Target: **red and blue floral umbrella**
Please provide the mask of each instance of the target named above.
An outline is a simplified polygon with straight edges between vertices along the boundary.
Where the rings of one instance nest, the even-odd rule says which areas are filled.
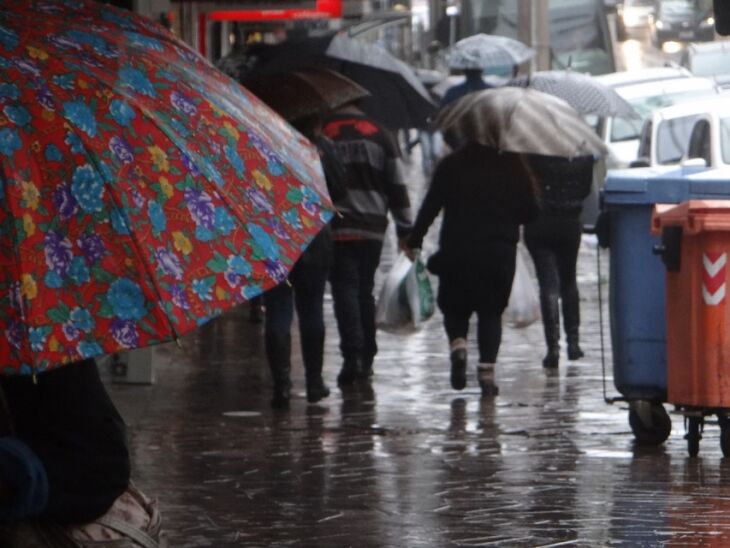
[[[155,344],[181,335],[236,304],[282,281],[304,248],[332,214],[316,150],[267,107],[161,27],[139,16],[87,0],[5,0],[0,15],[0,372],[30,374],[86,357]]]

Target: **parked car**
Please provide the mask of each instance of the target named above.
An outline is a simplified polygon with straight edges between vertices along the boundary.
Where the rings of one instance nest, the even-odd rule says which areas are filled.
[[[693,43],[689,44],[683,53],[680,62],[681,65],[689,70],[693,75],[698,76],[713,78],[719,87],[726,88],[730,88],[730,42],[726,41],[712,41],[714,42]]]
[[[653,13],[649,19],[649,24],[653,42],[658,48],[668,41],[688,42],[699,41],[713,41],[715,35],[714,26],[715,22],[712,12],[712,5],[710,0],[658,0]]]
[[[655,8],[655,0],[623,0],[625,1],[617,6],[617,17],[616,22],[617,38],[620,42],[627,39],[629,30],[647,26]]]
[[[692,76],[692,73],[684,67],[676,66],[663,66],[661,67],[650,67],[639,70],[623,71],[619,71],[602,75],[596,77],[596,79],[606,86],[614,88],[621,86],[679,78],[687,78]]]
[[[730,167],[730,94],[721,94],[715,98],[699,100],[659,109],[645,122],[640,141],[639,158],[631,164],[632,167],[667,166],[682,164],[717,168],[722,167]]]
[[[716,95],[719,89],[711,79],[690,76],[658,80],[639,80],[639,83],[612,86],[625,100],[631,104],[639,115],[639,119],[614,118],[610,117],[599,120],[597,124],[597,130],[609,149],[607,164],[608,169],[627,167],[638,155],[639,139],[644,122],[656,109],[702,97]],[[604,81],[603,77],[597,77],[598,81]]]

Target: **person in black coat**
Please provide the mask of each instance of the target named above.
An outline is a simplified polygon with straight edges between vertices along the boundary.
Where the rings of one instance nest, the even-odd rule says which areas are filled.
[[[294,266],[287,280],[263,294],[266,311],[264,324],[266,353],[273,380],[273,394],[271,405],[275,408],[286,408],[289,404],[291,388],[290,372],[291,368],[291,329],[294,307],[298,314],[301,347],[306,379],[306,393],[308,402],[315,403],[330,395],[330,389],[325,385],[322,375],[324,352],[325,329],[323,313],[324,293],[332,262],[333,250],[330,224],[324,226],[302,254]],[[321,134],[321,117],[317,114],[291,121],[293,125],[316,146],[319,151],[329,193],[334,202],[344,194],[345,169],[339,161],[333,143]]]
[[[130,463],[124,422],[103,386],[94,359],[85,359],[33,376],[0,376],[0,403],[0,486],[0,523],[13,523],[32,518],[63,525],[83,524],[94,520],[108,511],[118,497],[128,488],[130,479]]]
[[[460,391],[466,386],[466,340],[471,314],[476,312],[478,319],[477,335],[479,354],[477,377],[484,396],[497,395],[498,389],[494,381],[494,368],[501,340],[501,316],[508,303],[515,268],[519,226],[536,218],[538,213],[538,196],[520,155],[500,152],[477,143],[468,143],[441,160],[437,166],[408,241],[409,255],[414,256],[431,224],[443,208],[443,214],[438,251],[427,262],[429,270],[439,276],[438,305],[444,316],[444,324],[451,351],[451,386]]]
[[[560,354],[560,305],[562,304],[563,323],[566,334],[568,360],[576,360],[585,355],[579,345],[579,327],[580,323],[579,296],[576,277],[576,266],[582,231],[581,213],[583,201],[590,193],[594,160],[593,156],[585,156],[569,159],[534,155],[529,157],[529,165],[539,183],[542,205],[540,216],[533,222],[526,225],[524,233],[525,242],[534,263],[539,284],[541,309],[547,351],[542,365],[547,368],[554,368],[558,366]]]

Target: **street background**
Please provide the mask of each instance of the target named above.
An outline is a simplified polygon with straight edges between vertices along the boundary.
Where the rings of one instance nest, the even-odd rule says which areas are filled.
[[[559,370],[543,370],[544,341],[540,322],[523,329],[505,328],[497,369],[498,398],[482,400],[474,374],[476,352],[474,326],[469,340],[470,372],[467,389],[457,393],[449,387],[448,347],[438,311],[420,332],[410,335],[378,334],[379,348],[372,385],[342,394],[334,381],[340,368],[339,343],[329,292],[325,304],[327,327],[325,378],[333,394],[318,404],[307,405],[296,329],[293,362],[294,395],[288,412],[270,409],[271,383],[263,349],[263,326],[250,323],[245,304],[181,340],[181,348],[171,344],[153,348],[156,382],[152,386],[107,385],[128,424],[134,480],[143,491],[159,499],[171,547],[230,546],[583,546],[730,545],[730,462],[722,459],[717,424],[708,423],[698,458],[687,458],[682,415],[672,414],[673,430],[666,444],[650,449],[634,447],[626,405],[604,403],[604,382],[610,396],[618,396],[613,386],[607,302],[608,257],[601,251],[599,274],[595,240],[587,235],[581,248],[579,263],[584,360],[567,362],[564,342]],[[632,69],[659,65],[670,57],[650,47],[647,37],[618,45],[619,68]],[[417,207],[425,189],[416,148],[405,167],[412,201]],[[385,245],[376,290],[396,255],[392,226]],[[425,250],[426,254],[436,246],[437,226],[433,226]],[[599,306],[599,279],[602,283],[603,307]]]

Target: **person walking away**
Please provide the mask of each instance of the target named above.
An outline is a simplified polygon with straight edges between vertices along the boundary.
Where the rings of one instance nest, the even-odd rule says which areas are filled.
[[[398,161],[398,150],[392,135],[365,115],[353,102],[341,108],[325,122],[323,133],[333,140],[346,172],[344,197],[334,203],[340,215],[333,220],[334,259],[330,279],[343,359],[343,364],[337,380],[341,387],[353,384],[356,379],[369,379],[372,375],[373,361],[377,352],[375,318],[374,279],[379,262],[388,221],[388,211],[394,218],[400,247],[412,226],[409,196],[401,176]]]
[[[305,372],[307,401],[313,404],[330,395],[330,391],[322,378],[325,334],[323,311],[324,294],[332,260],[331,226],[326,225],[312,241],[295,264],[287,280],[266,292],[263,296],[266,310],[264,329],[265,333],[265,347],[273,381],[273,394],[271,405],[275,408],[285,408],[289,405],[291,386],[290,374],[291,368],[291,326],[295,307],[298,319],[302,356]],[[344,168],[337,159],[334,144],[321,134],[321,116],[312,115],[292,121],[292,125],[315,144],[319,150],[330,195],[333,201],[342,197],[344,190]]]
[[[594,159],[591,155],[569,159],[532,155],[529,161],[531,169],[538,181],[542,199],[541,215],[534,221],[525,226],[524,234],[525,242],[534,264],[538,280],[542,318],[547,351],[543,361],[544,368],[558,368],[560,353],[560,308],[562,304],[563,325],[566,334],[568,360],[579,360],[584,354],[579,344],[579,327],[580,323],[579,294],[576,277],[577,260],[582,231],[581,211],[583,202],[590,192],[592,183]]]
[[[476,313],[478,319],[477,338],[479,353],[477,377],[483,396],[498,395],[498,388],[493,378],[502,334],[501,318],[508,301],[515,269],[517,245],[520,225],[536,218],[538,213],[537,193],[519,155],[499,152],[486,146],[470,142],[443,158],[437,166],[407,243],[409,256],[414,257],[432,223],[442,209],[443,215],[438,250],[427,262],[428,269],[439,277],[437,303],[443,314],[445,331],[449,341],[451,368],[450,380],[452,388],[462,391],[467,383],[467,338],[471,314]]]
[[[472,69],[464,69],[463,73],[465,77],[464,81],[447,89],[438,105],[442,109],[453,102],[468,94],[473,92],[491,88],[493,87],[482,78],[483,72],[481,68],[476,68]]]

